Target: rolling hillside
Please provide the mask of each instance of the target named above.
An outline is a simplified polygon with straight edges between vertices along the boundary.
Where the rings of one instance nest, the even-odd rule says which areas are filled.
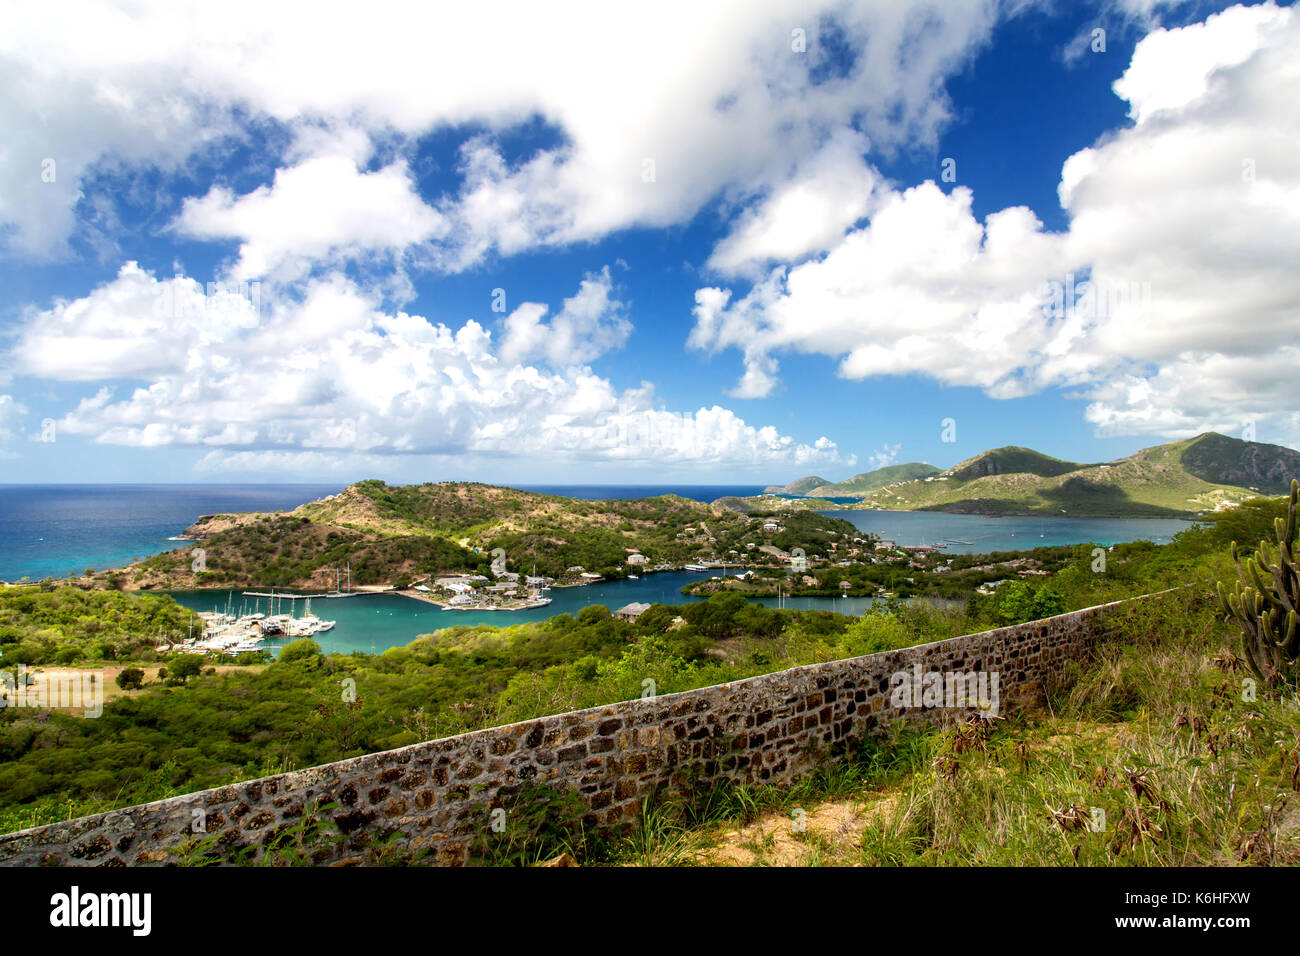
[[[784,486],[769,486],[764,489],[764,494],[780,494],[809,495],[813,490],[829,483],[826,479],[819,476],[808,476],[794,481]]]
[[[930,464],[914,462],[885,467],[857,475],[842,482],[821,485],[814,488],[809,494],[822,497],[838,497],[862,495],[901,482],[924,478],[938,473],[939,469]]]
[[[559,578],[576,565],[611,578],[628,574],[627,555],[638,549],[652,564],[735,558],[757,535],[762,522],[724,508],[672,495],[649,498],[588,501],[475,483],[432,483],[399,487],[372,480],[353,484],[338,494],[302,505],[291,512],[212,515],[202,517],[185,532],[191,542],[114,572],[102,572],[97,578],[133,589],[247,586],[334,588],[337,570],[351,564],[353,585],[402,584],[439,572],[474,571],[487,574],[493,549],[505,550],[508,570]],[[809,513],[788,517],[781,532],[762,539],[779,547],[823,548],[832,536],[857,533],[850,524]],[[206,570],[194,571],[192,551],[201,547]]]
[[[1090,466],[1049,457],[1031,449],[1018,446],[1006,446],[987,451],[957,464],[941,474],[956,480],[966,481],[988,476],[1014,474],[1028,474],[1043,477],[1053,477],[1079,470]]]
[[[1284,491],[1292,476],[1300,476],[1300,453],[1281,446],[1246,441],[1210,432],[1188,439],[1147,448],[1119,461],[1094,464],[1069,463],[1016,445],[989,450],[957,464],[946,471],[884,486],[864,493],[827,491],[827,487],[813,489],[819,499],[833,493],[859,496],[859,503],[847,507],[889,510],[929,510],[983,514],[1061,514],[1092,517],[1111,516],[1190,517],[1258,494]]]
[[[848,497],[865,494],[889,485],[938,473],[940,469],[925,463],[908,463],[890,466],[859,474],[840,482],[831,482],[816,475],[798,479],[784,486],[769,486],[764,489],[764,494],[783,494],[810,497]]]

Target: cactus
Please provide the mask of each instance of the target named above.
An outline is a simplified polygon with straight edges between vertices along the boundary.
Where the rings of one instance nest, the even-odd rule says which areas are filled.
[[[1243,631],[1244,656],[1251,669],[1268,687],[1295,686],[1300,675],[1300,629],[1297,612],[1300,608],[1300,584],[1295,557],[1297,500],[1300,495],[1300,482],[1293,479],[1286,519],[1275,518],[1274,531],[1277,541],[1275,549],[1262,539],[1258,549],[1243,565],[1237,543],[1232,542],[1232,555],[1237,567],[1239,580],[1230,592],[1222,582],[1218,582],[1218,594],[1227,616],[1236,619]]]

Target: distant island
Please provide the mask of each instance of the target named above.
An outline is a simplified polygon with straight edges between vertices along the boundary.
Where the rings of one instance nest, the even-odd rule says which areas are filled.
[[[794,511],[852,509],[930,511],[973,514],[1065,515],[1079,517],[1193,517],[1228,507],[1258,494],[1284,494],[1291,476],[1300,472],[1300,452],[1282,446],[1238,439],[1208,431],[1196,437],[1146,448],[1126,458],[1106,463],[1084,464],[1056,459],[1028,448],[1012,446],[991,449],[944,470],[925,463],[893,465],[833,483],[812,475],[784,485],[770,485],[761,496],[721,498],[713,504],[742,511],[760,508]],[[851,504],[829,499],[852,498]]]
[[[794,548],[830,553],[832,543],[865,536],[847,521],[806,512],[770,521],[760,511],[749,514],[677,496],[589,501],[478,483],[442,482],[399,487],[368,479],[288,512],[203,515],[182,532],[183,546],[133,563],[129,567],[90,574],[90,586],[131,590],[175,590],[256,586],[332,592],[341,587],[410,590],[411,595],[455,608],[491,595],[493,607],[509,608],[539,605],[541,588],[575,586],[692,566],[780,565]]]

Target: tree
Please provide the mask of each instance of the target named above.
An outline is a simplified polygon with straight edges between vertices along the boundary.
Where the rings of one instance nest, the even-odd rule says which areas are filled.
[[[316,642],[307,638],[303,638],[290,643],[281,649],[278,661],[283,664],[301,660],[309,661],[320,656],[322,647]]]
[[[144,682],[144,671],[136,667],[128,667],[119,672],[116,678],[116,684],[123,690],[127,692],[141,688]]]
[[[1053,588],[1045,586],[1037,589],[1025,581],[1014,581],[1000,587],[996,593],[995,619],[999,625],[1010,625],[1049,617],[1063,612],[1065,608],[1064,598]]]
[[[168,681],[182,684],[186,683],[189,677],[197,676],[201,673],[204,659],[202,655],[192,654],[177,655],[172,661]]]

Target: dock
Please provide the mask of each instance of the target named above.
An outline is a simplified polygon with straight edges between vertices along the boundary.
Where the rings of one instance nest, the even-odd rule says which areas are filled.
[[[347,592],[330,592],[311,594],[295,594],[280,592],[273,593],[245,591],[241,595],[262,598],[273,598],[283,600],[292,600],[331,599],[355,597],[364,592],[357,591]]]

